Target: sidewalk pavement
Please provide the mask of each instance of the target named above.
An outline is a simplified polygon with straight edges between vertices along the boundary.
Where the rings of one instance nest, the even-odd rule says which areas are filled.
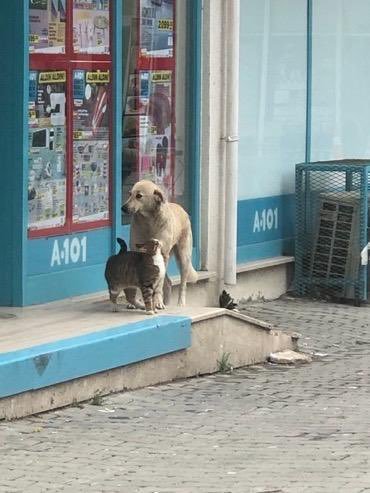
[[[18,492],[37,493],[51,491],[65,492],[152,493],[355,493],[370,492],[370,307],[354,307],[284,297],[278,301],[246,303],[243,307],[246,313],[301,334],[300,345],[302,350],[313,353],[313,362],[307,365],[285,367],[268,364],[237,370],[229,374],[219,374],[113,395],[91,404],[59,410],[17,421],[0,423],[0,493]]]

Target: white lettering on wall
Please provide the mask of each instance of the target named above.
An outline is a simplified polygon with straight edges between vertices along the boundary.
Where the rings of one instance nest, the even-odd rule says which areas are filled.
[[[85,236],[81,238],[75,237],[71,238],[65,238],[61,246],[58,239],[54,240],[50,264],[51,267],[63,265],[67,265],[70,263],[76,263],[80,262],[85,263],[87,259],[87,239]]]
[[[264,209],[260,211],[256,210],[254,216],[253,233],[258,233],[275,229],[278,229],[278,208],[273,209]]]

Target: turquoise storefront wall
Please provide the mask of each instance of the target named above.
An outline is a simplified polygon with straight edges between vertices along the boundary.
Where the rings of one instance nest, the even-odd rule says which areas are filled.
[[[370,158],[369,116],[370,99],[369,95],[370,71],[365,59],[370,48],[369,33],[370,8],[368,0],[326,0],[242,0],[241,5],[240,55],[240,138],[239,159],[238,262],[293,253],[294,231],[293,227],[294,205],[294,165],[300,162],[352,158]],[[259,210],[273,209],[279,204],[279,224],[267,231],[256,228],[255,216]]]
[[[25,2],[21,0],[15,0],[11,2],[5,2],[2,6],[2,14],[0,18],[0,53],[2,68],[2,74],[0,78],[0,103],[2,118],[0,122],[1,134],[0,142],[1,150],[0,213],[0,223],[1,227],[0,242],[0,303],[6,305],[22,303],[24,289],[26,229],[27,219],[23,213],[26,207],[27,201],[25,181],[27,162],[24,151],[27,147],[27,107],[24,102],[28,96],[28,79],[23,76],[28,71],[28,55],[25,51],[25,43],[28,38],[28,13]]]
[[[2,229],[0,244],[2,255],[0,259],[1,280],[0,285],[0,306],[20,306],[51,301],[72,296],[86,294],[106,289],[103,273],[107,257],[117,250],[116,237],[120,236],[128,240],[129,230],[127,226],[122,226],[120,208],[122,203],[121,186],[122,152],[121,143],[122,133],[122,8],[124,0],[113,0],[114,23],[113,28],[114,52],[113,98],[114,102],[113,143],[112,226],[78,233],[34,239],[27,238],[28,125],[28,0],[15,0],[4,4],[1,18],[0,45],[3,68],[7,75],[0,78],[0,99],[3,115],[0,125],[2,132],[1,148],[2,152],[2,178],[0,186],[0,217]],[[188,68],[189,88],[188,138],[192,145],[189,151],[192,199],[191,208],[195,240],[194,259],[197,266],[199,257],[199,210],[200,86],[201,62],[200,35],[202,9],[201,0],[194,0],[189,6],[187,14],[190,44],[188,48],[189,58]]]
[[[294,250],[294,164],[305,160],[306,130],[306,100],[307,0],[242,0],[241,5],[240,48],[239,167],[237,261],[241,263],[281,255],[292,255]]]
[[[276,196],[259,198],[248,200],[238,201],[238,230],[237,261],[239,264],[255,260],[283,255],[291,255],[294,248],[294,194],[287,194]]]

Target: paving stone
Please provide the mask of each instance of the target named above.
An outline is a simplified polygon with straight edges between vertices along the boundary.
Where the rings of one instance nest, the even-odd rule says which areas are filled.
[[[291,364],[308,363],[312,362],[312,358],[305,354],[296,351],[288,350],[278,352],[269,354],[268,360],[272,363],[279,364]]]
[[[217,374],[105,397],[102,407],[86,404],[83,409],[71,407],[16,421],[0,423],[0,493],[59,491],[74,493],[96,492],[123,493],[264,493],[268,492],[291,493],[357,493],[370,491],[370,412],[370,307],[356,307],[287,298],[271,302],[247,304],[241,307],[247,314],[301,334],[300,349],[312,357],[312,364],[282,366],[268,363],[234,371],[230,374]],[[113,409],[114,413],[102,413],[105,408]]]

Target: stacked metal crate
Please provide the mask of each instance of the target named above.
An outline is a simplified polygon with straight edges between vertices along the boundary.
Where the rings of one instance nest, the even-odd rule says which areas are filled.
[[[296,164],[296,210],[295,289],[297,294],[340,299],[351,299],[357,302],[367,299],[367,255],[368,233],[368,205],[370,160],[351,160],[346,160]]]

